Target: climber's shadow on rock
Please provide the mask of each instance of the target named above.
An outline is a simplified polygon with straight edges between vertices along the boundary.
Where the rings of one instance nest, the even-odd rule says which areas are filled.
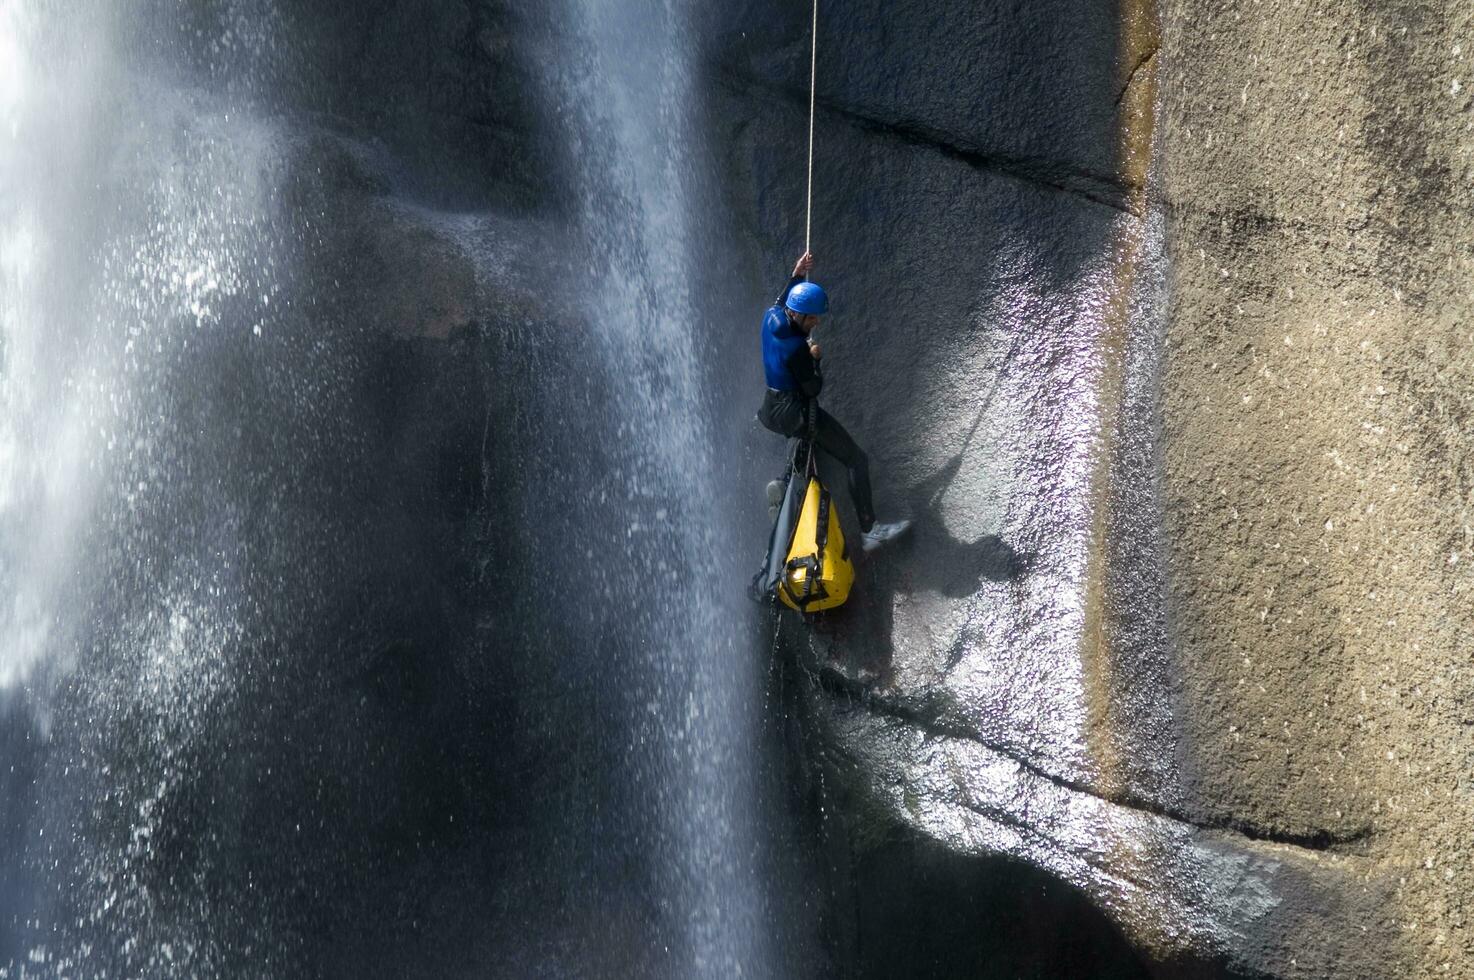
[[[976,594],[984,581],[1001,582],[1019,578],[1027,571],[1029,561],[997,534],[986,534],[972,541],[960,540],[948,529],[941,513],[941,500],[958,475],[966,450],[955,455],[941,468],[917,488],[916,499],[926,502],[915,514],[913,536],[907,547],[911,553],[901,570],[901,587],[906,591],[936,591],[950,598],[964,598]]]
[[[984,402],[960,447],[938,470],[914,488],[907,498],[913,501],[913,530],[908,537],[871,555],[859,556],[861,568],[855,601],[831,619],[833,640],[827,665],[852,683],[888,685],[895,642],[895,611],[899,597],[930,591],[955,599],[975,595],[985,582],[1002,582],[1020,579],[1030,567],[1030,557],[1017,551],[997,534],[986,534],[972,541],[960,540],[949,529],[941,511],[943,499],[958,477],[989,405]]]
[[[950,598],[965,598],[976,593],[984,581],[999,582],[1020,578],[1027,570],[1029,561],[998,535],[986,534],[972,541],[961,540],[950,531],[942,514],[942,502],[946,493],[956,481],[990,403],[990,398],[980,408],[960,448],[942,467],[916,487],[908,496],[918,506],[913,515],[914,527],[905,562],[897,562],[901,589],[908,592],[936,591]]]

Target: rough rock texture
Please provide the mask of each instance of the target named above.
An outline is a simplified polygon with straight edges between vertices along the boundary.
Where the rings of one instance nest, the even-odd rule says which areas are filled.
[[[824,930],[825,950],[784,961],[794,975],[1220,975],[1387,977],[1474,974],[1468,930],[1471,728],[1470,355],[1471,14],[1411,3],[1316,10],[1285,0],[1221,9],[1175,2],[977,4],[858,1],[822,23],[815,249],[837,305],[824,333],[829,406],[873,454],[882,513],[916,517],[913,539],[865,565],[858,600],[822,623],[781,627],[798,771],[829,877],[824,895],[769,909],[774,932]],[[231,333],[169,366],[188,420],[135,464],[178,472],[172,508],[126,519],[112,556],[206,554],[214,526],[181,518],[223,509],[253,606],[230,637],[185,644],[214,658],[161,677],[146,653],[213,622],[171,599],[170,561],[134,571],[136,606],[83,618],[100,629],[45,755],[3,703],[4,799],[58,802],[1,822],[0,857],[30,853],[25,882],[0,881],[0,952],[40,943],[24,893],[68,876],[45,942],[102,970],[163,973],[154,954],[169,949],[174,974],[435,975],[659,975],[669,910],[650,836],[607,815],[651,812],[625,746],[671,725],[645,706],[619,658],[637,596],[573,605],[562,594],[600,595],[596,568],[546,590],[546,537],[585,540],[602,555],[628,555],[626,500],[592,493],[581,475],[615,471],[618,439],[590,445],[587,420],[614,417],[591,332],[530,292],[569,258],[570,123],[541,103],[555,10],[467,0],[343,5],[279,2],[269,115],[291,133],[283,209],[301,265],[268,348]],[[739,264],[705,271],[732,293],[704,310],[713,383],[757,400],[754,320],[800,248],[808,47],[805,5],[744,0],[695,14],[705,136],[725,198],[701,219],[725,231]],[[197,4],[173,23],[209,85],[249,87],[215,44],[237,7]],[[770,435],[740,432],[753,460],[724,466],[755,488],[779,453]],[[169,683],[227,677],[247,678],[184,704]],[[578,501],[562,530],[543,535],[547,499]],[[125,633],[129,619],[170,625],[147,645]],[[761,496],[752,493],[751,541],[761,540]]]
[[[1470,96],[1474,13],[1459,4],[1344,5],[1335,12],[1272,2],[1244,10],[1172,3],[1165,9],[1164,122],[1159,148],[1172,281],[1163,376],[1165,540],[1170,548],[1172,645],[1182,653],[1185,710],[1181,717],[1194,809],[1208,817],[1231,816],[1286,833],[1337,840],[1366,875],[1395,882],[1394,900],[1381,910],[1409,976],[1474,974],[1474,935],[1468,927],[1474,702],[1469,625],[1474,620],[1471,519],[1474,514],[1474,364],[1470,280],[1474,265],[1474,119]]]
[[[825,334],[828,404],[873,455],[881,510],[916,517],[914,540],[866,568],[862,600],[819,623],[789,631],[789,648],[822,682],[806,688],[824,778],[852,787],[850,845],[861,852],[903,825],[964,852],[1017,855],[1079,885],[1160,963],[1288,976],[1404,976],[1469,971],[1462,924],[1470,742],[1468,607],[1468,357],[1470,105],[1460,46],[1469,18],[1425,6],[1316,12],[1291,4],[1216,12],[1126,3],[1082,10],[860,7],[821,25],[815,250],[836,306]],[[714,114],[730,131],[735,205],[769,260],[801,249],[806,24],[796,15],[747,7],[743,23],[773,25],[716,68],[731,93]]]

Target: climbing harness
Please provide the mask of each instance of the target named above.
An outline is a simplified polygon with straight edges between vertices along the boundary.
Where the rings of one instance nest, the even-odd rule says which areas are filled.
[[[818,0],[813,0],[813,7],[811,31],[811,69],[810,92],[807,191],[805,233],[805,253],[810,252],[814,158],[815,100],[817,56],[817,26]]]

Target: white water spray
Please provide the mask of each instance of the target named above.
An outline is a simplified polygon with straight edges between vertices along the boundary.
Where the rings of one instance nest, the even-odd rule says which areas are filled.
[[[702,225],[703,201],[689,57],[694,48],[680,4],[658,0],[575,0],[568,10],[573,39],[554,88],[580,166],[581,222],[589,249],[592,316],[617,394],[631,470],[627,475],[631,497],[647,497],[662,528],[631,526],[633,566],[609,574],[640,576],[660,638],[630,682],[639,685],[663,723],[657,750],[639,762],[666,853],[657,872],[680,919],[687,962],[671,962],[671,976],[770,976],[764,894],[754,875],[761,834],[752,793],[754,754],[751,738],[761,697],[740,634],[746,612],[736,583],[724,580],[724,555],[734,547],[727,488],[716,486],[712,365],[703,361],[704,310],[691,286],[718,236]],[[675,535],[674,552],[639,537],[652,531]]]
[[[136,50],[136,37],[155,13],[148,4],[68,4],[5,0],[0,5],[0,232],[0,596],[0,690],[67,667],[72,654],[69,624],[84,601],[85,580],[134,507],[167,491],[169,460],[157,458],[162,434],[190,421],[173,417],[161,380],[200,332],[219,328],[223,303],[248,298],[265,308],[275,287],[275,257],[261,241],[272,210],[273,134],[204,94],[187,90]]]

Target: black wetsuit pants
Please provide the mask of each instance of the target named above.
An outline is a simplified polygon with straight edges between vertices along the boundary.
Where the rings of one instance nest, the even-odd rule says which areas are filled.
[[[817,413],[814,436],[817,447],[842,463],[847,469],[851,494],[862,531],[869,531],[875,520],[872,499],[868,457],[839,422],[821,408],[816,401],[809,400],[798,392],[785,392],[768,389],[757,417],[760,423],[769,430],[790,438],[804,436],[806,406]]]

